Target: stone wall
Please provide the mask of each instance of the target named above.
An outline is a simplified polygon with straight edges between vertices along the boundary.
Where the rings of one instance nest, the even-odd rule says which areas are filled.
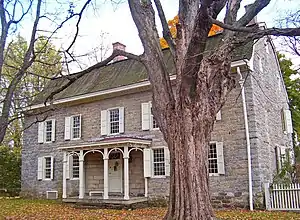
[[[292,142],[291,135],[284,134],[282,123],[283,123],[281,113],[282,109],[288,109],[287,96],[283,81],[278,64],[276,61],[276,55],[272,48],[272,45],[267,41],[267,38],[263,38],[256,42],[254,46],[255,50],[253,56],[254,62],[253,71],[248,72],[246,84],[246,96],[248,112],[250,135],[253,177],[253,188],[254,194],[260,193],[263,189],[263,182],[272,182],[273,177],[276,173],[276,161],[275,146],[281,146],[292,147]],[[259,59],[261,59],[262,65],[262,71],[260,70]],[[269,53],[267,53],[266,47],[269,47]]]
[[[38,144],[38,128],[36,123],[24,132],[24,146],[22,156],[22,192],[37,196],[45,195],[45,190],[55,190],[62,191],[62,163],[63,153],[56,148],[64,146],[76,146],[101,137],[100,130],[101,130],[100,117],[101,110],[116,107],[125,107],[125,135],[133,135],[152,139],[152,147],[166,146],[160,130],[148,131],[142,131],[141,122],[141,103],[151,101],[151,93],[147,91],[141,91],[137,93],[118,96],[92,102],[62,106],[54,112],[49,112],[48,119],[56,119],[56,141],[52,143]],[[274,88],[280,84],[276,81],[278,73],[275,61],[270,49],[270,55],[266,56],[260,55],[264,58],[265,74],[257,72],[258,65],[254,65],[254,72],[242,74],[248,78],[245,84],[249,123],[254,187],[256,192],[261,191],[262,182],[271,179],[275,168],[274,148],[276,144],[288,145],[289,141],[288,137],[282,133],[281,127],[280,108],[287,105],[283,86],[274,93]],[[216,121],[211,138],[212,141],[224,142],[225,175],[211,176],[209,182],[213,201],[216,206],[248,206],[248,183],[247,152],[241,94],[241,89],[238,83],[239,76],[237,75],[236,88],[230,93],[226,103],[221,110],[222,117],[221,121]],[[133,151],[129,169],[130,195],[140,195],[144,193],[144,186],[142,153]],[[82,121],[82,136],[80,140],[64,141],[64,121],[66,116],[71,116],[81,113]],[[86,176],[87,180],[86,191],[103,187],[103,179],[100,172],[96,174],[90,169],[103,169],[101,158],[96,158],[100,161],[98,165],[91,163],[96,156],[87,154],[86,167]],[[55,160],[54,168],[55,173],[53,181],[37,181],[37,158],[41,156],[54,156]],[[163,178],[148,178],[148,193],[151,198],[161,197],[166,198],[169,192],[169,177]],[[78,180],[68,180],[68,194],[78,194]],[[254,53],[254,63],[257,63],[257,55],[262,53],[264,47],[259,40],[255,47],[257,52]],[[26,127],[34,122],[36,117],[26,117]],[[262,85],[266,91],[262,91],[258,82]]]

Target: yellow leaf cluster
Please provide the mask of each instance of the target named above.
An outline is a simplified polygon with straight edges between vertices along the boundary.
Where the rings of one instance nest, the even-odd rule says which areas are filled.
[[[177,25],[179,21],[179,17],[177,14],[174,18],[168,21],[168,25],[173,39],[175,39],[177,34],[176,25]],[[209,37],[215,35],[223,30],[223,28],[222,28],[217,25],[213,24],[210,30],[208,35]],[[160,38],[160,44],[162,48],[163,49],[168,48],[168,45],[165,39],[164,38]]]

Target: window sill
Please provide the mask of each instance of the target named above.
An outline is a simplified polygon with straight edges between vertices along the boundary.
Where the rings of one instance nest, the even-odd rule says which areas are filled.
[[[79,180],[79,176],[78,178],[72,178],[69,180]]]
[[[219,173],[210,173],[209,176],[216,177],[221,176]]]
[[[149,130],[153,131],[159,131],[161,129],[159,128],[153,128]]]
[[[72,141],[81,140],[81,138],[71,138],[70,140]]]
[[[47,178],[43,179],[41,180],[43,181],[51,181],[53,179]]]
[[[162,179],[166,178],[165,174],[164,176],[160,175],[162,176],[153,176],[150,178],[157,179]]]

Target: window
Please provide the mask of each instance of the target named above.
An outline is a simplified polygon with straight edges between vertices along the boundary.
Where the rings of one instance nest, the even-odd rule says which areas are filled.
[[[80,129],[81,125],[80,124],[80,117],[79,115],[77,116],[73,116],[72,119],[72,139],[76,139],[80,138]]]
[[[165,160],[164,149],[162,148],[158,148],[160,149],[153,149],[153,175],[156,176],[164,176],[165,174]]]
[[[113,135],[117,134],[124,133],[124,122],[125,122],[124,118],[125,114],[124,115],[125,108],[123,107],[114,108],[103,110],[101,112],[101,135]]]
[[[110,134],[114,134],[119,133],[119,109],[112,109],[110,110],[109,111],[109,128]]]
[[[141,103],[141,110],[142,116],[141,114],[142,124],[142,130],[148,130],[159,129],[159,128],[158,124],[152,113],[152,105],[150,101],[149,102]]]
[[[38,143],[45,143],[54,142],[55,140],[55,120],[53,119],[42,122],[39,122],[38,125]]]
[[[208,159],[209,163],[208,166],[209,174],[217,174],[218,172],[218,165],[217,148],[216,143],[213,143],[209,145],[209,150]]]
[[[45,142],[51,142],[52,140],[52,120],[48,121],[46,121],[45,124]]]
[[[52,167],[52,161],[51,157],[44,157],[44,165],[45,163],[44,170],[44,179],[51,179]]]
[[[78,155],[73,155],[72,158],[73,158],[72,163],[73,161],[72,168],[72,177],[73,179],[78,178],[79,178],[79,159]]]
[[[154,115],[152,113],[152,104],[151,106],[151,128],[154,129],[159,129],[159,127],[155,118],[154,119]]]

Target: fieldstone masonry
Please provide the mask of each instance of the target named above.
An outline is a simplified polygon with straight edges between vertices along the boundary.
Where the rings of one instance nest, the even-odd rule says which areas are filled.
[[[54,112],[50,112],[49,119],[56,119],[56,140],[52,143],[38,144],[38,126],[34,124],[24,132],[24,145],[22,153],[22,191],[23,195],[44,196],[47,190],[53,190],[62,191],[62,163],[63,155],[61,151],[56,148],[60,147],[86,143],[93,139],[101,137],[100,111],[106,109],[121,106],[125,107],[125,135],[132,135],[152,139],[152,147],[166,146],[160,131],[142,131],[141,122],[141,103],[151,101],[151,94],[148,90],[84,103],[79,103],[72,105],[61,106]],[[254,195],[262,191],[263,183],[267,181],[271,181],[276,170],[275,146],[281,145],[291,147],[291,137],[282,132],[281,108],[288,108],[286,93],[275,55],[270,42],[267,42],[269,54],[265,50],[266,39],[261,39],[254,46],[253,58],[254,70],[243,71],[243,76],[247,79],[245,83],[246,100],[250,134],[252,166],[253,189]],[[244,119],[240,86],[238,82],[239,77],[237,74],[236,87],[230,94],[221,112],[222,116],[221,121],[216,121],[211,138],[212,141],[224,142],[225,175],[211,176],[209,181],[213,204],[217,207],[229,207],[234,206],[245,207],[249,206],[247,154]],[[129,163],[129,173],[130,195],[144,195],[143,158],[142,152],[136,151],[131,154],[132,158]],[[102,154],[88,155],[85,162],[86,172],[86,191],[103,187],[103,165]],[[64,141],[64,118],[71,115],[81,114],[82,120],[82,136],[80,140]],[[55,157],[54,170],[54,179],[50,181],[37,181],[37,158],[45,155]],[[169,193],[169,177],[163,178],[148,178],[148,194],[150,198],[167,198]],[[78,195],[78,180],[67,180],[68,195]],[[28,116],[25,121],[27,126],[34,122],[37,118]],[[261,73],[258,63],[258,58],[262,59],[263,71]]]

